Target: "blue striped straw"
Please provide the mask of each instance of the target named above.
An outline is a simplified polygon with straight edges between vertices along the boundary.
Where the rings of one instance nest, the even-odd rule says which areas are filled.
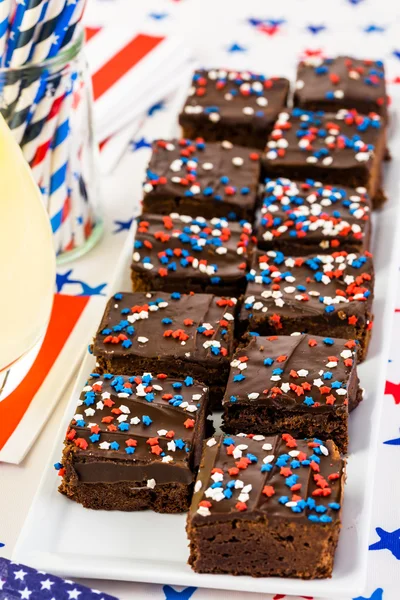
[[[86,0],[77,0],[75,9],[67,30],[63,40],[62,47],[64,47],[70,43],[73,38],[76,28],[82,17],[85,8]]]
[[[25,13],[27,13],[38,6],[43,0],[30,0],[25,4],[24,0],[17,0],[17,7],[10,31],[8,41],[5,60],[5,66],[10,68],[13,54],[17,46],[22,24],[24,19]]]
[[[47,58],[55,57],[62,45],[65,37],[70,23],[76,7],[78,0],[67,0],[67,3],[62,12],[56,26],[54,33],[54,41],[50,48],[49,53]]]
[[[0,0],[0,66],[3,66],[3,59],[6,47],[8,27],[9,25],[9,19],[11,7],[11,0]]]
[[[35,27],[35,32],[33,37],[32,44],[28,60],[28,62],[32,60],[34,49],[39,35],[40,29],[39,25],[41,25],[45,19],[50,0],[45,0],[44,4],[43,4],[39,19]]]

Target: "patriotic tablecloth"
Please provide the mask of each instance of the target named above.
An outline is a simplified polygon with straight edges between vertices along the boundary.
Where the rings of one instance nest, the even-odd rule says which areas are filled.
[[[267,74],[274,74],[274,57],[278,53],[289,56],[290,64],[298,53],[338,53],[338,47],[342,52],[362,57],[381,58],[386,62],[388,80],[391,86],[400,85],[400,4],[394,0],[280,0],[276,2],[261,0],[149,0],[141,3],[130,0],[90,0],[85,20],[96,34],[106,26],[131,23],[136,32],[145,31],[157,38],[177,33],[184,38],[200,65],[245,68],[249,65]],[[113,268],[131,223],[134,209],[132,199],[139,191],[131,181],[132,169],[142,169],[148,159],[150,140],[159,133],[157,124],[178,99],[167,85],[165,94],[135,117],[129,128],[104,142],[103,167],[104,211],[106,234],[101,244],[84,258],[58,269],[56,290],[62,294],[101,299],[107,295],[107,285],[113,274]],[[400,294],[399,290],[393,332],[393,339],[389,363],[383,417],[379,440],[379,468],[374,487],[374,508],[370,536],[368,580],[365,593],[356,600],[400,600],[400,480],[397,475],[400,456],[400,354],[397,341],[400,334]],[[10,557],[46,460],[47,453],[65,406],[68,390],[25,460],[20,466],[0,464],[0,556]],[[121,599],[190,600],[221,600],[227,596],[226,592],[188,588],[103,581],[81,582]],[[233,600],[284,600],[282,595],[271,596],[255,594],[229,592]],[[7,596],[0,590],[0,598],[35,598],[27,580],[26,586]],[[74,593],[65,597],[80,597],[78,588],[67,588]],[[116,151],[121,158],[116,166],[113,162]]]

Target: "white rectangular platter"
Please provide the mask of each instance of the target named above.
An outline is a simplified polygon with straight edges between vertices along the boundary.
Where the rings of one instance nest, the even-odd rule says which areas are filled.
[[[374,310],[375,317],[373,333],[368,358],[359,370],[361,384],[366,390],[365,400],[350,417],[350,449],[343,515],[343,526],[336,556],[334,572],[332,579],[308,581],[279,578],[267,578],[255,579],[222,575],[195,574],[187,564],[188,554],[184,515],[163,515],[150,512],[132,513],[90,511],[57,493],[58,479],[53,464],[60,460],[64,433],[75,410],[80,391],[94,366],[94,359],[89,354],[85,358],[60,428],[53,451],[49,455],[49,462],[13,555],[14,560],[62,576],[120,580],[194,586],[229,590],[292,594],[334,598],[353,597],[362,593],[366,577],[368,541],[372,503],[373,477],[375,467],[377,442],[391,332],[391,320],[394,309],[394,296],[397,279],[400,232],[400,199],[398,179],[400,160],[395,158],[388,169],[385,186],[390,200],[373,219],[374,232],[373,241],[376,275]],[[131,232],[116,270],[116,277],[112,292],[130,290],[129,268],[131,257],[133,231]],[[400,157],[400,132],[389,143],[394,157]]]

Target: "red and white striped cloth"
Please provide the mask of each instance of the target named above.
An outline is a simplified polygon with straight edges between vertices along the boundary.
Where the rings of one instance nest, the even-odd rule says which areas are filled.
[[[151,106],[174,91],[180,83],[183,72],[190,62],[190,53],[183,39],[177,36],[156,35],[132,28],[117,26],[87,28],[87,39],[86,52],[93,83],[95,128],[98,141],[103,142],[144,115]]]

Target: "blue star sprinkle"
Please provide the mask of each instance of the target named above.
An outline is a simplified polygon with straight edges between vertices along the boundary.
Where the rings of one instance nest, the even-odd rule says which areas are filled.
[[[380,539],[380,540],[369,546],[369,550],[380,550],[384,549],[389,550],[396,559],[400,561],[400,528],[392,532],[385,531],[385,530],[377,526],[376,531]]]

